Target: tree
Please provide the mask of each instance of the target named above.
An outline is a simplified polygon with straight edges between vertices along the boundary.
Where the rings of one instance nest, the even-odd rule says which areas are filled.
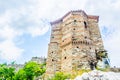
[[[15,68],[11,67],[7,68],[8,79],[9,78],[11,80],[13,80],[13,78],[15,74]]]
[[[98,61],[97,60],[97,64],[96,68],[100,70],[105,71],[109,70],[110,66],[110,62],[108,56],[108,54],[106,50],[104,50],[96,52],[96,57]]]
[[[6,80],[13,80],[13,78],[15,74],[15,68],[11,67],[7,67],[5,64],[1,64],[0,67],[0,79],[4,80],[8,79]]]
[[[0,80],[34,80],[34,78],[39,76],[43,75],[43,72],[44,74],[46,70],[45,66],[45,62],[44,64],[38,64],[35,62],[29,62],[27,63],[26,63],[24,67],[17,72],[15,72],[15,68],[11,67],[8,67],[7,64],[0,64]]]
[[[17,72],[15,76],[15,80],[34,80],[34,78],[40,76],[44,73],[45,73],[46,68],[45,70],[45,64],[38,64],[35,62],[29,62],[27,63],[26,64],[23,69],[21,69]]]
[[[24,70],[22,69],[20,69],[15,75],[14,79],[17,80],[28,80],[26,78],[26,74]]]

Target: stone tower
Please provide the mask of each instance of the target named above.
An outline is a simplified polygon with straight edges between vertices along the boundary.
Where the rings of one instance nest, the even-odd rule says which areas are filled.
[[[46,74],[51,75],[55,74],[58,70],[59,71],[70,73],[74,70],[86,69],[90,69],[89,61],[91,60],[96,61],[96,56],[95,51],[98,50],[102,50],[104,49],[103,44],[101,37],[101,36],[98,25],[99,17],[100,16],[91,15],[87,15],[84,11],[80,10],[76,10],[78,11],[71,11],[69,12],[61,18],[60,19],[53,22],[51,22],[52,28],[50,41],[48,51],[47,64],[46,68],[47,66]]]

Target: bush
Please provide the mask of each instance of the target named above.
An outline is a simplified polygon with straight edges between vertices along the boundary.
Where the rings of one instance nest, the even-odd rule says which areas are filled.
[[[64,72],[57,72],[53,78],[50,80],[62,80],[69,79],[71,77],[67,74],[62,73]]]

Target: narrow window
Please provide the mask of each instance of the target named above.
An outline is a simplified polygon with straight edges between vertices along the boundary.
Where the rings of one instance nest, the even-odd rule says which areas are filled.
[[[74,22],[77,22],[77,20],[74,20]]]
[[[75,25],[77,21],[75,19],[74,21],[74,25]]]
[[[63,58],[66,59],[66,57]]]
[[[85,40],[87,37],[88,36],[85,36]]]
[[[87,28],[87,25],[85,21],[84,22],[84,27]]]
[[[51,60],[54,61],[54,59]]]
[[[90,47],[89,47],[90,49],[92,48]]]
[[[82,44],[82,41],[79,42]]]
[[[75,29],[76,28],[72,29],[75,30]]]

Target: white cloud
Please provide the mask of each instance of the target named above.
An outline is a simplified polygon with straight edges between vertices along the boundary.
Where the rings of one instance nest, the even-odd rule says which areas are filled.
[[[28,5],[26,6],[24,5],[23,7],[22,5],[17,8],[7,9],[6,9],[4,13],[0,15],[0,27],[8,26],[10,30],[11,29],[14,29],[17,33],[17,30],[20,34],[21,32],[21,35],[27,33],[31,35],[35,35],[34,34],[32,30],[31,31],[30,33],[29,27],[30,29],[31,27],[35,29],[35,30],[39,29],[40,32],[38,33],[37,31],[36,35],[38,36],[44,33],[47,31],[49,29],[45,28],[47,30],[44,30],[42,29],[44,25],[46,26],[44,27],[49,27],[49,23],[46,18],[46,21],[41,20],[43,19],[43,16],[42,16],[38,6],[36,4],[38,3],[34,4],[36,2],[32,1],[33,2],[29,1],[28,0],[29,7]],[[14,1],[15,4],[17,1]],[[45,13],[44,11],[43,13]]]
[[[48,30],[49,29],[48,25],[47,27],[42,27],[44,28],[40,27],[42,28],[36,27],[37,28],[31,27],[30,28],[29,26],[28,31],[32,36],[33,37],[34,37],[45,34]]]
[[[10,39],[10,40],[17,36],[18,35],[20,34],[17,32],[12,28],[11,28],[7,25],[3,27],[0,29],[0,35],[1,37],[0,38],[6,39]]]
[[[88,0],[33,0],[20,0],[22,1],[6,0],[10,2],[8,3],[5,1],[4,0],[2,5],[1,3],[0,9],[2,7],[6,10],[0,11],[0,38],[4,38],[5,40],[4,44],[8,42],[5,41],[9,40],[9,47],[11,46],[12,49],[10,50],[14,49],[18,50],[18,53],[22,52],[20,51],[21,49],[14,44],[16,44],[13,40],[19,36],[26,34],[30,34],[33,38],[34,37],[42,35],[48,31],[49,25],[48,20],[53,21],[61,17],[69,11],[71,10],[75,10],[80,9],[85,10],[87,14],[99,15],[100,17],[99,25],[101,30],[102,32],[103,30],[102,36],[103,34],[103,38],[105,45],[105,49],[106,49],[111,53],[109,54],[114,56],[110,58],[113,60],[115,56],[118,60],[120,59],[117,57],[116,56],[119,56],[120,49],[119,48],[120,42],[119,44],[120,36],[120,26],[120,15],[119,17],[120,12],[119,7],[120,9],[120,0],[98,0],[94,1]],[[116,65],[120,62],[115,61],[112,61],[113,64]],[[106,33],[104,28],[108,29]],[[2,41],[0,44],[0,45],[2,44],[3,45]],[[15,45],[11,45],[10,42],[13,44]],[[110,46],[111,44],[112,42],[112,46]],[[6,49],[2,49],[4,50]],[[3,52],[5,51],[1,51]],[[2,1],[1,2],[2,4]],[[115,54],[117,55],[114,55]]]
[[[16,47],[15,43],[12,42],[14,41],[6,40],[1,43],[0,44],[0,57],[3,59],[8,60],[6,61],[12,60],[13,61],[18,59],[21,55],[24,50],[17,47]]]
[[[120,54],[119,55],[120,49],[120,32],[118,31],[114,32],[111,36],[107,37],[104,41],[105,47],[108,51],[109,52],[109,56],[111,60],[111,66],[115,66],[120,67],[119,63],[120,64],[119,58]]]
[[[46,19],[42,20],[42,16],[40,16],[39,12],[38,14],[38,9],[39,9],[36,5],[35,3],[34,5],[34,1],[28,1],[26,5],[25,3],[24,6],[22,2],[22,5],[20,1],[20,3],[20,5],[16,7],[16,4],[15,7],[13,3],[15,3],[19,4],[17,1],[11,1],[10,4],[9,2],[5,8],[4,4],[6,5],[6,4],[3,0],[3,3],[1,7],[4,7],[5,9],[4,12],[0,13],[0,41],[1,39],[0,46],[0,58],[1,58],[8,61],[11,60],[17,60],[21,55],[22,57],[22,54],[24,50],[17,46],[18,44],[18,43],[22,42],[23,44],[23,41],[20,41],[20,40],[16,42],[14,40],[19,36],[21,36],[25,34],[29,34],[33,37],[39,36],[44,34],[48,31],[49,27],[49,22],[45,20]]]

